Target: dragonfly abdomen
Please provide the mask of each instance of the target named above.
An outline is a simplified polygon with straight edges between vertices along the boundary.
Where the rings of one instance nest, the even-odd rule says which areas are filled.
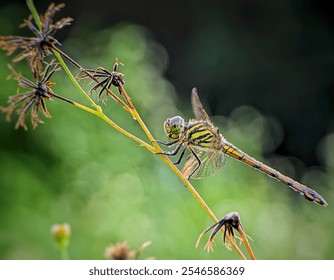
[[[223,146],[223,150],[225,154],[238,160],[241,161],[247,165],[259,170],[265,174],[287,185],[294,190],[304,195],[307,200],[312,201],[325,206],[327,205],[326,201],[318,193],[304,185],[283,174],[278,171],[259,161],[251,157],[239,149],[235,147],[231,144],[226,141]]]

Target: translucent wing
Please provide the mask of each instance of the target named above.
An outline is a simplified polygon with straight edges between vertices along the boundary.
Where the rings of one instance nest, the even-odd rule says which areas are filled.
[[[196,149],[196,153],[202,162],[200,168],[190,177],[193,179],[199,179],[204,178],[210,176],[214,174],[222,168],[225,162],[225,156],[222,151],[212,150],[211,149],[207,151],[201,150]],[[189,177],[193,170],[198,166],[198,162],[196,158],[191,154],[186,161],[181,171],[185,177]]]
[[[196,88],[193,88],[192,90],[192,94],[191,99],[193,111],[196,119],[199,120],[203,120],[209,122],[207,123],[211,123],[211,121],[208,115],[204,109],[200,101]]]

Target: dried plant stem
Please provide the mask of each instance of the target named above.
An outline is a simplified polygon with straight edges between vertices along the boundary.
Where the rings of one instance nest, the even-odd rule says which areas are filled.
[[[107,117],[103,112],[102,108],[96,104],[82,88],[69,69],[62,58],[63,56],[71,63],[85,73],[97,83],[97,79],[95,78],[76,62],[67,55],[57,48],[53,46],[51,46],[56,57],[71,81],[94,109],[88,107],[79,103],[70,100],[62,97],[61,99],[77,107],[102,119],[119,132],[132,139],[151,152],[156,154],[162,152],[160,146],[156,143],[154,138],[140,116],[136,109],[133,105],[130,98],[121,84],[118,88],[121,94],[126,100],[127,104],[116,95],[109,89],[107,89],[108,94],[112,96],[113,99],[121,104],[125,110],[129,112],[132,116],[139,124],[153,145],[146,144],[146,142],[135,136],[119,126]],[[181,172],[171,161],[166,155],[160,154],[159,155],[162,159],[169,167],[180,179],[185,185],[202,207],[208,214],[215,223],[219,221],[207,204],[188,180],[184,176]],[[26,0],[28,6],[39,29],[43,28],[39,17],[32,0]],[[230,235],[226,233],[226,237],[234,248],[241,259],[247,259],[235,242],[234,238]],[[63,258],[67,258],[67,252],[62,252]]]
[[[213,221],[215,223],[219,222],[217,218],[213,212],[204,200],[188,180],[184,176],[181,172],[171,161],[166,155],[161,155],[162,154],[159,155],[162,159],[172,170],[180,179],[185,185],[194,197],[197,200],[204,210],[210,217]],[[240,258],[245,260],[247,259],[241,250],[236,243],[234,239],[230,234],[226,233],[226,237],[229,241],[232,246],[236,251]],[[221,230],[223,232],[224,232],[222,228]]]
[[[153,147],[145,142],[139,138],[130,133],[126,130],[119,126],[114,122],[107,117],[103,112],[102,108],[96,104],[82,88],[76,80],[62,58],[57,51],[54,50],[54,53],[59,62],[72,82],[78,90],[89,102],[95,110],[94,110],[76,102],[68,102],[71,103],[75,106],[92,114],[100,118],[106,122],[115,129],[121,133],[135,141],[147,149],[152,152],[154,149]]]
[[[120,92],[128,102],[130,109],[131,107],[130,113],[132,116],[139,124],[150,141],[153,145],[156,150],[160,150],[158,151],[161,152],[161,150],[159,146],[155,141],[155,140],[151,133],[141,118],[134,105],[133,105],[131,100],[127,93],[122,85],[121,84],[118,88]]]
[[[251,259],[254,260],[256,260],[256,258],[252,249],[250,245],[246,234],[241,226],[239,225],[237,230],[238,230],[239,233],[243,242],[244,242],[246,248],[249,254]]]
[[[101,107],[96,104],[90,97],[82,88],[77,81],[65,63],[61,56],[57,51],[53,50],[53,52],[59,62],[65,71],[71,81],[78,90],[86,99],[96,111],[102,111]]]
[[[105,115],[102,110],[100,111],[95,110],[88,107],[84,105],[66,98],[58,95],[54,93],[52,95],[62,100],[71,104],[78,108],[96,116],[103,120],[115,129],[126,136],[138,143],[142,146],[149,150],[149,151],[154,152],[154,147],[153,147],[145,142],[139,138],[135,136],[116,124]]]
[[[130,138],[140,144],[140,146],[142,146],[146,148],[148,150],[153,153],[154,152],[154,148],[150,145],[145,142],[139,138],[130,133],[126,130],[122,128],[115,123],[111,120],[104,114],[102,113],[98,113],[100,114],[96,114],[97,116],[106,122],[115,129],[119,132]]]
[[[73,65],[78,68],[81,72],[83,72],[87,75],[93,80],[98,83],[99,82],[97,78],[96,78],[78,63],[65,53],[61,50],[54,46],[49,46],[53,49],[54,53],[58,53],[59,54],[65,58]],[[111,97],[117,102],[120,103],[125,110],[131,113],[131,108],[121,99],[114,93],[113,93],[111,89],[107,88],[106,89],[106,90]]]

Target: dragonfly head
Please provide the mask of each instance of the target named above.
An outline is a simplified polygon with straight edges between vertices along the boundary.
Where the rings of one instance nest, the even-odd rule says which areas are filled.
[[[179,116],[174,116],[174,117],[167,119],[164,123],[164,130],[166,134],[170,140],[176,140],[179,138],[185,127],[185,123],[183,118]]]

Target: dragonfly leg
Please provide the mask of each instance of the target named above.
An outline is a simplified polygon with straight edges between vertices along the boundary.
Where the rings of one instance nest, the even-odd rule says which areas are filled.
[[[176,147],[173,151],[166,151],[155,153],[157,154],[161,154],[169,156],[175,156],[179,151],[182,146],[182,143]]]
[[[176,162],[172,163],[175,165],[178,165],[181,161],[184,155],[186,150],[187,150],[187,146],[186,145],[183,149],[179,158]]]
[[[196,159],[198,163],[198,165],[193,170],[188,177],[188,181],[194,173],[199,169],[202,163],[200,159],[194,150],[190,147],[189,148],[189,149],[192,153]]]
[[[182,143],[179,145],[172,151],[171,152],[165,151],[161,153],[156,153],[159,154],[163,154],[169,156],[173,156],[177,155],[179,151],[182,146]],[[175,162],[173,162],[174,165],[178,165],[181,161],[184,156],[185,153],[187,149],[187,145],[186,147],[185,145],[180,155],[179,159]],[[177,141],[174,141],[166,143],[160,141],[160,140],[156,140],[154,141],[163,145],[168,146],[174,145]]]
[[[169,146],[171,146],[177,143],[179,141],[177,140],[176,140],[169,142],[166,143],[159,140],[154,140],[150,142],[155,142],[168,147]]]

